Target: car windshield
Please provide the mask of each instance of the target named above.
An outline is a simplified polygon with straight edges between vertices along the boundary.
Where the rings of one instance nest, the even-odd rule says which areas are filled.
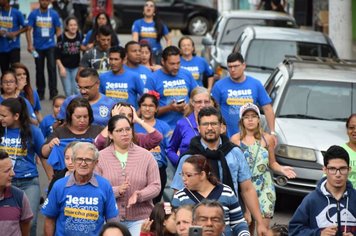
[[[230,18],[227,23],[224,30],[221,41],[221,44],[226,45],[234,45],[237,40],[246,26],[251,25],[267,26],[282,27],[291,28],[295,28],[296,26],[294,22],[290,20],[274,20],[254,19],[253,19]]]
[[[341,121],[345,121],[349,115],[356,112],[356,105],[353,101],[355,98],[356,84],[352,83],[348,83],[331,81],[318,81],[296,80],[292,80],[287,89],[283,101],[277,110],[276,117],[283,117],[305,119],[336,120]]]
[[[336,56],[332,48],[328,45],[324,44],[309,43],[303,42],[289,41],[275,40],[257,39],[252,41],[249,47],[246,57],[246,64],[249,66],[261,67],[272,68],[276,67],[285,57],[285,55],[301,55],[306,56],[329,57],[336,57]]]

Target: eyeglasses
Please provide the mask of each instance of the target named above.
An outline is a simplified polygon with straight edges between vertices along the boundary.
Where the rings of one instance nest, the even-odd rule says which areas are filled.
[[[194,103],[198,105],[205,104],[209,105],[211,102],[210,100],[193,100]]]
[[[337,168],[333,167],[328,167],[327,170],[329,174],[336,175],[338,170],[341,173],[339,174],[346,175],[349,171],[349,167],[344,166],[344,167]]]
[[[218,122],[204,122],[200,124],[200,126],[205,127],[209,127],[209,125],[214,128],[219,126],[221,124]]]
[[[74,162],[78,164],[82,164],[84,162],[86,164],[91,164],[95,161],[94,159],[86,158],[82,158],[78,157],[80,158],[76,158],[75,157]]]
[[[77,86],[78,90],[83,90],[87,91],[91,89],[96,85],[98,81],[94,81],[96,82],[94,84],[90,86],[82,87],[78,85]]]
[[[252,119],[256,119],[259,117],[257,115],[253,115],[247,116],[248,115],[244,116],[241,118],[249,120]]]
[[[182,177],[192,178],[191,177],[201,174],[196,172],[197,173],[186,173],[182,172],[178,174]]]
[[[124,132],[127,133],[131,132],[132,128],[130,127],[124,127],[126,128],[122,128],[114,130],[114,132],[116,132],[120,134],[123,134]]]
[[[15,80],[12,80],[8,81],[2,81],[2,84],[7,84],[7,85],[16,83],[16,81]]]

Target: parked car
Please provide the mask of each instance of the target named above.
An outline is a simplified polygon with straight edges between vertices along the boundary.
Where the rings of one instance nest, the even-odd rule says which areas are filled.
[[[333,60],[329,58],[303,57],[289,57],[275,69],[264,86],[272,100],[272,106],[276,116],[275,125],[278,140],[278,144],[275,151],[277,162],[282,165],[293,166],[298,178],[290,179],[274,174],[275,186],[279,192],[285,192],[296,195],[304,195],[315,189],[317,182],[322,178],[323,155],[330,146],[345,143],[348,139],[345,130],[345,123],[348,116],[356,111],[356,61]],[[263,128],[267,127],[266,119],[262,117]]]
[[[326,35],[322,33],[308,30],[294,29],[290,29],[274,27],[249,26],[244,29],[240,37],[233,48],[233,52],[240,52],[245,60],[246,66],[245,73],[259,80],[264,84],[275,67],[281,62],[282,62],[286,55],[311,56],[321,57],[338,58],[337,53],[330,38]],[[226,67],[226,61],[222,67]]]
[[[210,30],[218,17],[218,11],[214,8],[211,0],[157,0],[155,2],[160,19],[167,25],[169,29],[180,29],[184,34],[199,35],[203,35]],[[114,8],[114,12],[115,30],[119,33],[127,33],[131,32],[131,28],[134,21],[143,17],[142,13],[145,0],[113,0]]]
[[[297,25],[294,18],[288,15],[273,11],[257,11],[237,10],[232,11],[225,11],[221,13],[221,15],[213,27],[213,28],[202,40],[203,47],[202,54],[212,66],[218,78],[222,77],[222,70],[221,65],[226,65],[226,58],[232,51],[234,45],[245,27],[249,25],[265,25],[278,27],[297,28]]]

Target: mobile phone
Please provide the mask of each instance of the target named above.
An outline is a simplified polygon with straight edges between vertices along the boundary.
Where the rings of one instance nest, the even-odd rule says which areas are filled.
[[[190,226],[189,229],[189,236],[202,236],[202,227],[200,226]]]
[[[181,104],[185,102],[185,99],[181,99],[176,101],[177,104]]]

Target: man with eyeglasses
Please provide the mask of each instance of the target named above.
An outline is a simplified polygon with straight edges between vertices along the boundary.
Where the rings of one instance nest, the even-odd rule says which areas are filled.
[[[227,123],[227,135],[229,138],[234,134],[239,132],[239,128],[238,124],[240,107],[247,103],[253,103],[260,106],[264,112],[270,132],[271,134],[275,136],[275,116],[271,104],[271,99],[268,95],[261,82],[250,76],[246,76],[244,73],[246,66],[244,59],[240,53],[236,52],[229,55],[227,59],[227,65],[230,76],[224,78],[215,83],[212,90],[212,96],[220,106],[221,112]]]
[[[306,196],[294,214],[289,224],[289,235],[293,236],[296,235],[316,235],[327,236],[325,235],[349,236],[356,235],[356,192],[348,178],[348,176],[351,170],[349,156],[345,149],[339,146],[334,145],[329,148],[324,155],[324,163],[323,170],[325,175],[319,182],[317,188]]]
[[[69,103],[75,98],[80,96],[88,100],[92,108],[93,112],[94,119],[93,124],[97,125],[106,126],[110,117],[110,112],[115,103],[112,99],[99,92],[100,81],[98,73],[95,69],[89,68],[85,68],[79,72],[76,79],[78,88],[80,95],[73,95],[65,99],[60,109],[60,111],[56,119],[65,121],[66,115],[66,109]]]
[[[222,183],[228,185],[237,195],[239,187],[245,204],[250,211],[257,224],[257,229],[258,235],[266,235],[267,229],[264,225],[260,210],[256,191],[251,181],[251,175],[249,167],[240,148],[231,143],[227,137],[221,134],[222,128],[222,117],[220,112],[214,107],[203,107],[198,114],[198,127],[200,135],[193,138],[191,141],[189,150],[181,157],[174,177],[171,186],[175,190],[179,190],[184,188],[183,180],[179,175],[182,171],[182,166],[185,160],[192,155],[197,154],[205,156],[212,167],[213,173]]]
[[[44,236],[61,235],[98,235],[104,223],[114,221],[118,215],[118,209],[111,185],[108,180],[98,175],[94,174],[94,169],[98,161],[99,153],[95,146],[91,143],[79,142],[72,147],[73,153],[72,159],[74,164],[74,173],[57,181],[54,185],[48,197],[42,207],[42,212],[45,216],[44,231]]]

